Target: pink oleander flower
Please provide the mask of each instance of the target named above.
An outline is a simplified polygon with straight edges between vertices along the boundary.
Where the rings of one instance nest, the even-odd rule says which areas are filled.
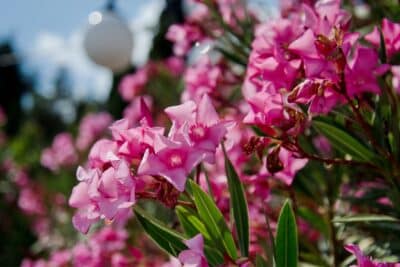
[[[73,218],[73,225],[81,232],[86,233],[91,225],[99,219],[104,218],[111,221],[124,214],[130,213],[132,205],[135,203],[135,178],[131,175],[129,166],[125,161],[113,158],[110,153],[109,167],[102,172],[97,169],[92,169],[86,170],[79,166],[77,172],[77,176],[80,183],[73,188],[69,201],[69,205],[78,209]]]
[[[297,56],[289,51],[288,46],[292,42],[302,33],[302,29],[299,24],[287,19],[278,19],[271,22],[259,25],[256,29],[255,34],[255,38],[252,44],[252,51],[250,55],[245,82],[242,90],[245,98],[251,97],[257,92],[267,90],[272,93],[275,93],[282,88],[290,89],[299,73],[301,61]]]
[[[319,135],[314,138],[313,139],[313,144],[319,153],[324,156],[328,157],[332,155],[332,147],[329,141],[326,137],[322,135]]]
[[[96,114],[92,113],[85,115],[82,119],[79,126],[79,132],[78,136],[76,140],[76,145],[79,150],[84,150],[88,148],[105,130],[111,123],[112,119],[111,115],[105,112],[101,112]]]
[[[143,67],[138,69],[132,74],[131,74],[124,76],[119,85],[119,92],[123,99],[128,102],[134,99],[143,88],[145,86],[149,79],[150,65],[147,65]]]
[[[378,94],[380,94],[381,90],[378,84],[377,80],[377,76],[382,74],[387,71],[388,67],[387,65],[379,65],[377,53],[372,49],[364,47],[358,46],[355,51],[353,57],[349,60],[347,65],[345,69],[345,75],[346,89],[349,96],[351,97],[367,92]]]
[[[164,63],[165,65],[168,69],[174,76],[178,76],[182,74],[185,69],[185,64],[184,60],[180,57],[176,56],[172,56],[168,58],[167,58]]]
[[[202,152],[197,151],[184,140],[181,142],[169,139],[161,135],[156,135],[154,142],[153,152],[147,149],[139,166],[138,171],[138,175],[159,175],[163,177],[179,191],[184,191],[188,174],[202,161],[204,157]]]
[[[75,148],[74,143],[72,136],[68,133],[61,133],[54,138],[52,146],[43,150],[41,157],[41,164],[49,169],[53,171],[58,171],[60,168],[65,167],[73,166],[78,161],[78,156]]]
[[[278,158],[274,158],[268,157],[267,162],[267,166],[270,164],[276,164],[268,161],[270,160],[277,161],[276,163],[280,166],[280,170],[270,174],[290,187],[298,171],[305,167],[309,160],[304,158],[299,158],[292,152],[286,149],[281,147],[278,152]]]
[[[181,96],[181,100],[184,101],[193,100],[197,102],[201,99],[203,95],[208,94],[212,94],[216,92],[219,83],[222,78],[222,72],[221,68],[217,65],[213,65],[210,60],[207,56],[202,56],[200,60],[193,65],[187,68],[184,74],[185,89]]]
[[[399,95],[400,93],[400,66],[392,66],[391,69],[391,71],[393,75],[392,81],[392,85],[395,90]]]
[[[26,186],[21,189],[21,190],[19,194],[18,202],[18,206],[19,206],[21,210],[28,214],[33,215],[44,215],[45,211],[44,203],[43,202],[42,195],[36,190],[31,186]]]
[[[312,9],[311,5],[304,4],[302,6],[304,14],[304,26],[313,30],[315,33],[320,34],[327,36],[331,36],[333,28],[336,28],[342,30],[348,30],[350,23],[351,15],[345,10],[340,8],[342,0],[326,0],[324,1],[316,1],[316,2]]]
[[[139,121],[145,116],[148,121],[152,122],[151,116],[150,115],[150,111],[152,108],[153,104],[153,100],[151,96],[147,95],[143,96],[137,97],[135,97],[131,102],[128,107],[125,108],[123,112],[123,117],[128,120],[130,125],[140,125]],[[143,103],[145,103],[145,106],[143,106]]]
[[[287,97],[279,93],[258,92],[252,97],[247,100],[250,106],[250,110],[243,120],[244,123],[249,124],[253,124],[257,126],[268,135],[275,135],[277,128],[287,133],[295,135],[303,130],[304,118],[299,108],[295,104],[287,102]]]
[[[145,116],[141,121],[141,125],[137,127],[131,127],[129,120],[123,119],[117,121],[110,127],[113,138],[113,141],[116,145],[116,150],[115,154],[119,157],[123,158],[135,165],[139,163],[143,156],[146,149],[153,150],[154,140],[157,135],[163,135],[165,129],[161,127],[152,127],[149,124],[150,117],[148,120]]]
[[[388,57],[391,57],[396,53],[400,51],[400,23],[395,23],[385,18],[384,18],[382,22],[382,32],[384,40],[386,51]],[[375,26],[373,31],[365,36],[365,39],[379,49],[380,45],[380,34],[377,26]]]
[[[219,145],[227,131],[228,123],[221,121],[208,95],[204,95],[197,106],[194,101],[188,101],[180,105],[166,108],[165,111],[173,122],[173,125],[170,132],[170,137],[174,140],[178,141],[183,139],[187,140],[192,148],[198,153],[202,153],[204,161],[211,164],[215,162],[215,157],[216,149]]]
[[[48,265],[50,267],[62,267],[69,266],[69,264],[71,261],[71,251],[67,250],[59,250],[61,251],[56,251],[51,254]]]
[[[338,93],[338,89],[336,84],[329,81],[330,80],[316,79],[306,79],[295,87],[288,97],[288,101],[300,104],[309,104],[309,113],[314,114],[325,114],[332,110],[336,105],[344,100],[342,96]]]
[[[198,26],[191,24],[186,23],[181,25],[176,24],[171,25],[165,37],[170,41],[174,43],[173,49],[175,56],[182,56],[186,54],[191,48],[194,42],[198,41],[203,38],[203,34]]]
[[[178,258],[182,264],[182,267],[208,267],[208,264],[203,251],[204,242],[203,237],[201,234],[196,235],[196,236],[189,240],[185,241],[185,243],[188,247],[188,250],[184,250],[179,254]]]
[[[352,265],[355,267],[399,267],[400,263],[382,263],[374,261],[369,257],[364,255],[358,246],[353,244],[347,244],[349,245],[345,245],[345,249],[349,252],[355,255],[357,259],[357,265]]]
[[[234,27],[238,26],[237,24],[238,20],[243,21],[246,17],[246,12],[245,7],[242,2],[235,0],[218,0],[217,2],[219,10],[223,20],[224,20],[226,24],[231,25],[229,26]]]

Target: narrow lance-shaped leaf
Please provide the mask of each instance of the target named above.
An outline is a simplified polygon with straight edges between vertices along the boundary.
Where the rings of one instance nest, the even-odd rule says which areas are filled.
[[[371,150],[366,147],[359,141],[345,131],[331,124],[318,120],[314,120],[313,125],[316,129],[318,131],[322,134],[327,137],[333,146],[340,151],[346,154],[349,154],[353,159],[361,161],[365,161],[367,162],[372,160],[375,158],[375,154]]]
[[[359,214],[361,215],[344,216],[346,217],[336,218],[332,222],[339,223],[360,223],[367,222],[365,223],[372,222],[388,222],[399,223],[400,221],[400,220],[390,216],[384,215],[364,214]]]
[[[210,234],[212,239],[220,242],[231,259],[236,260],[237,258],[237,253],[233,237],[228,227],[222,214],[210,196],[203,191],[198,185],[191,181],[189,181],[193,192],[194,200],[199,216],[202,221],[206,227]]]
[[[295,217],[290,204],[289,201],[286,201],[282,209],[278,220],[276,240],[276,247],[275,245],[276,253],[276,267],[297,267],[298,263],[298,246],[297,229],[296,224]]]
[[[225,170],[227,178],[230,195],[230,202],[233,213],[239,244],[240,251],[242,256],[248,257],[249,253],[249,225],[248,208],[244,190],[243,185],[240,180],[229,158],[223,145],[222,145],[224,153],[225,159]]]
[[[165,226],[160,222],[146,213],[144,210],[137,206],[136,206],[134,210],[136,217],[142,226],[145,231],[156,244],[162,249],[171,255],[177,257],[180,252],[187,249],[186,245],[183,242],[184,238],[179,234]]]
[[[199,233],[201,233],[204,239],[207,240],[211,240],[211,237],[207,229],[198,216],[198,215],[193,209],[183,206],[177,206],[176,208],[176,212],[179,220],[183,229],[189,238],[193,237]]]
[[[268,267],[267,263],[264,258],[263,258],[259,255],[257,255],[256,258],[256,267]]]
[[[204,252],[206,257],[208,261],[211,266],[220,266],[224,261],[223,255],[219,249],[215,244],[215,243],[211,238],[209,232],[201,221],[196,211],[188,207],[182,206],[176,206],[176,212],[181,225],[185,232],[188,237],[191,238],[200,233],[201,233],[205,241]]]

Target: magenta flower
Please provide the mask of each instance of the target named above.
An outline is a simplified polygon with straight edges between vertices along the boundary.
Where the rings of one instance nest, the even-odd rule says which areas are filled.
[[[384,39],[385,47],[387,52],[387,56],[390,57],[394,55],[396,53],[400,51],[400,25],[399,23],[395,23],[385,18],[384,18],[382,22],[382,31]],[[375,26],[373,31],[365,36],[365,39],[376,47],[380,47],[380,34],[377,26]]]
[[[360,249],[357,245],[350,244],[345,246],[345,249],[356,256],[357,260],[357,267],[396,267],[400,266],[400,263],[381,263],[374,261],[370,258],[364,255]]]
[[[378,94],[380,94],[381,90],[378,84],[377,79],[377,75],[383,74],[388,68],[388,66],[384,65],[379,66],[378,57],[377,53],[372,49],[367,48],[359,46],[356,48],[355,55],[348,62],[348,64],[345,70],[345,79],[347,92],[351,97],[357,95],[367,92]]]
[[[221,121],[208,95],[204,95],[197,106],[192,100],[178,106],[168,107],[165,111],[173,122],[173,126],[170,132],[170,135],[173,140],[180,140],[184,139],[188,141],[191,147],[199,153],[202,153],[205,162],[211,163],[215,163],[215,155],[216,149],[219,145],[227,131],[228,122]]]
[[[208,267],[208,264],[203,251],[204,242],[203,237],[201,234],[199,234],[189,240],[185,241],[185,243],[188,247],[190,249],[182,251],[179,255],[178,258],[181,262],[183,264],[182,267]]]
[[[193,170],[195,166],[201,162],[204,158],[203,153],[194,149],[187,143],[183,140],[180,142],[169,139],[161,135],[156,135],[154,142],[154,153],[147,149],[139,166],[138,171],[138,175],[159,175],[163,177],[181,192],[184,191],[188,174]]]
[[[344,100],[342,96],[338,93],[338,89],[336,84],[324,79],[306,79],[295,87],[289,96],[288,101],[293,102],[300,104],[309,104],[309,112],[312,114],[325,114],[332,110],[336,105]]]
[[[280,180],[284,183],[289,186],[291,185],[298,171],[305,167],[305,166],[308,162],[308,159],[304,158],[299,158],[292,152],[286,149],[281,147],[279,151],[278,157],[279,163],[282,169],[276,172],[271,174],[272,175],[276,178]]]

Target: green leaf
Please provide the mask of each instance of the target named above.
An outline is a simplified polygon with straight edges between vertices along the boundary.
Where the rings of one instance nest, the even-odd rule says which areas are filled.
[[[353,223],[372,222],[396,222],[400,222],[400,220],[396,218],[390,216],[384,215],[364,214],[362,215],[357,215],[347,216],[339,218],[334,218],[333,221],[335,223]]]
[[[371,161],[376,157],[374,153],[369,149],[362,144],[362,143],[352,136],[345,131],[331,124],[324,122],[320,120],[314,120],[313,125],[316,129],[319,132],[328,138],[331,143],[335,148],[344,153],[351,155],[353,159],[361,161],[365,161],[367,162]]]
[[[192,209],[188,207],[182,206],[177,206],[176,208],[176,212],[179,220],[183,229],[187,235],[189,237],[193,237],[199,233],[201,233],[203,236],[205,240],[211,240],[211,237],[207,229],[200,219],[197,213]]]
[[[184,238],[178,233],[170,229],[162,223],[157,220],[158,219],[153,218],[149,215],[142,209],[138,205],[134,209],[135,215],[138,220],[146,232],[155,243],[162,249],[175,257],[177,257],[179,253],[183,250],[187,249],[186,245],[183,242]]]
[[[387,61],[387,52],[385,44],[384,35],[383,37],[382,29],[380,28],[378,28],[379,30],[380,41],[379,54],[380,59],[382,63],[386,63]]]
[[[276,240],[276,267],[296,267],[298,264],[298,250],[297,229],[296,224],[295,217],[290,204],[289,201],[286,201],[282,209],[278,220]]]
[[[196,211],[188,207],[184,206],[177,206],[176,211],[177,215],[182,227],[189,238],[191,238],[200,233],[201,233],[205,241],[204,252],[210,265],[214,266],[218,266],[224,263],[224,258],[222,253],[218,249],[214,248],[214,242],[211,238],[209,233],[205,226],[201,221]]]
[[[264,258],[259,255],[257,255],[256,258],[256,267],[268,267],[267,263]]]
[[[230,204],[233,211],[233,215],[235,223],[235,228],[237,233],[241,255],[244,257],[248,257],[249,253],[249,225],[248,208],[244,190],[243,185],[240,180],[229,158],[226,153],[224,146],[223,145],[223,149],[225,158],[225,171],[227,176],[228,184],[230,195]]]
[[[237,253],[233,237],[228,227],[222,214],[216,205],[211,197],[207,194],[196,184],[192,181],[189,181],[190,187],[192,188],[194,199],[195,204],[200,218],[206,227],[210,234],[212,239],[217,241],[221,243],[227,253],[233,260],[237,260]]]
[[[208,263],[212,266],[221,266],[224,262],[224,257],[222,253],[218,250],[207,245],[205,245],[204,248],[204,253],[207,259]]]
[[[267,227],[267,237],[266,246],[265,250],[267,258],[267,263],[269,267],[275,267],[276,256],[275,243],[273,234],[270,226],[270,222],[267,214],[265,214],[265,218]]]

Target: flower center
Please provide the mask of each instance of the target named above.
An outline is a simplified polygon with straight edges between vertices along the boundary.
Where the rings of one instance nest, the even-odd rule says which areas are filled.
[[[191,126],[189,131],[189,135],[191,139],[196,141],[204,139],[206,135],[206,128],[202,125],[200,124],[196,124]]]
[[[185,155],[181,153],[183,152],[177,151],[171,151],[168,156],[167,159],[167,165],[168,163],[169,167],[174,168],[181,167],[184,163],[185,159]]]

